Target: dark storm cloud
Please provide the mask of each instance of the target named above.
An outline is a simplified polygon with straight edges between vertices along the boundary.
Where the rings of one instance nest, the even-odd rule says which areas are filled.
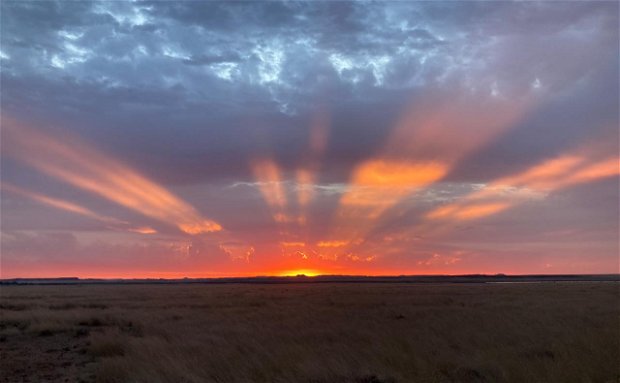
[[[336,122],[331,131],[330,159],[363,157],[372,147],[347,145],[353,130],[360,140],[376,143],[378,137],[388,134],[404,105],[432,88],[498,87],[508,97],[538,80],[553,94],[571,88],[587,75],[596,76],[600,68],[614,67],[618,55],[608,49],[617,36],[613,4],[487,3],[389,3],[274,3],[238,2],[229,3],[115,2],[4,2],[2,31],[3,73],[3,108],[5,112],[75,129],[129,160],[163,158],[175,171],[164,170],[159,176],[174,182],[180,168],[185,170],[184,155],[200,158],[210,171],[189,170],[183,182],[202,181],[211,174],[243,173],[243,166],[226,167],[218,148],[246,161],[256,148],[243,137],[255,137],[262,129],[269,150],[281,151],[286,164],[305,143],[306,131],[318,100],[327,105]],[[586,89],[575,96],[565,95],[563,99],[586,110],[590,97],[574,98],[590,90]],[[364,126],[366,106],[373,105],[374,121]],[[614,100],[612,87],[600,99]],[[185,148],[183,154],[168,146]],[[91,116],[101,116],[94,123]]]

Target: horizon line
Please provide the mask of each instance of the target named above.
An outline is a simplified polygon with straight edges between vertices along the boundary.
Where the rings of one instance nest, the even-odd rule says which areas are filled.
[[[302,273],[295,275],[270,275],[266,274],[262,275],[245,276],[191,277],[185,276],[173,278],[159,277],[89,277],[67,276],[41,277],[22,277],[0,278],[0,281],[29,280],[61,280],[84,281],[131,281],[160,280],[164,281],[203,280],[243,280],[264,278],[279,279],[287,279],[306,278],[310,279],[325,278],[365,278],[369,279],[386,278],[437,278],[480,277],[503,278],[536,277],[585,277],[589,276],[593,277],[612,276],[620,277],[620,272],[618,273],[548,273],[544,274],[538,273],[529,274],[481,273],[455,274],[390,274],[376,275],[354,274],[324,274],[310,275]]]

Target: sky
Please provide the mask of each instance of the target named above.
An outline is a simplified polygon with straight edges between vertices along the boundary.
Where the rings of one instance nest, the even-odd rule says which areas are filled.
[[[1,277],[90,277],[157,278],[316,274],[394,275],[497,273],[516,274],[619,273],[619,2],[110,2],[1,1],[1,150]]]

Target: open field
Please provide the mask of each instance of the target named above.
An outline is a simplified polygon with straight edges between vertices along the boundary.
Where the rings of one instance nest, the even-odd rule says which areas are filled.
[[[616,282],[583,282],[577,283],[455,284],[324,283],[318,284],[225,284],[1,286],[0,335],[0,382],[306,382],[310,383],[465,382],[620,382],[620,284]]]

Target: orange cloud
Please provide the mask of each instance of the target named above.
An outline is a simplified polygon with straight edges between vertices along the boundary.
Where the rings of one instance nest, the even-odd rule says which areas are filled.
[[[459,255],[453,256],[443,256],[435,252],[432,256],[425,260],[419,261],[416,263],[421,266],[432,266],[440,264],[445,265],[453,265],[461,261],[462,259]]]
[[[335,241],[331,240],[333,241],[321,241],[317,243],[317,246],[320,247],[342,247],[347,245],[348,243],[348,241]]]
[[[444,164],[436,162],[420,163],[412,163],[405,161],[386,160],[374,159],[365,162],[358,166],[353,173],[350,184],[341,198],[339,207],[337,211],[335,224],[330,237],[335,238],[344,238],[347,245],[355,245],[360,243],[365,235],[369,232],[383,214],[406,196],[440,179],[446,173],[447,168]],[[346,253],[344,244],[342,250]]]
[[[319,162],[320,158],[327,146],[327,140],[329,132],[330,122],[328,115],[322,111],[314,117],[309,133],[309,144],[307,150],[302,160],[302,166],[296,171],[297,191],[297,198],[300,210],[304,215],[303,211],[314,196],[314,190],[311,186],[315,182],[319,167]]]
[[[554,188],[554,185],[566,179],[566,175],[585,162],[585,157],[570,154],[558,158],[552,159],[532,167],[524,172],[511,176],[502,178],[493,182],[493,186],[509,185],[514,186],[528,186],[534,188],[543,189]]]
[[[130,228],[129,231],[135,232],[141,234],[154,234],[158,232],[154,229],[150,227],[137,227],[135,228]]]
[[[386,141],[375,157],[361,163],[353,171],[347,193],[342,196],[333,227],[333,237],[350,238],[354,244],[380,222],[390,218],[385,214],[406,197],[442,179],[458,161],[513,127],[534,102],[531,94],[524,94],[509,101],[495,97],[472,98],[470,94],[434,94],[416,102],[412,107],[407,109]],[[459,213],[463,219],[501,210],[499,206],[481,206]],[[437,212],[438,217],[446,212]]]
[[[197,234],[222,230],[221,226],[215,221],[202,217],[193,207],[170,192],[120,162],[110,158],[76,138],[67,136],[55,137],[8,120],[3,127],[8,150],[7,154],[26,163],[44,173],[82,189],[91,192],[118,204],[147,216],[176,226],[181,230],[190,234]]]
[[[305,247],[305,243],[304,242],[296,241],[292,241],[286,242],[288,241],[282,241],[284,242],[280,242],[280,245],[284,247]]]
[[[249,262],[255,251],[254,247],[249,245],[234,243],[220,243],[219,247],[222,251],[228,255],[231,260],[236,261],[242,261]]]
[[[251,163],[251,167],[258,186],[264,200],[270,208],[273,220],[280,224],[288,224],[295,223],[303,226],[306,222],[306,217],[302,214],[290,214],[291,207],[288,202],[280,168],[272,159],[259,159]]]
[[[620,158],[614,157],[609,158],[584,167],[568,177],[564,182],[564,186],[594,181],[598,179],[610,177],[620,174]]]
[[[506,177],[493,182],[487,190],[491,191],[495,188],[510,186],[520,186],[550,192],[562,188],[582,183],[591,182],[596,180],[613,176],[620,174],[620,159],[616,156],[609,157],[604,159],[597,159],[591,154],[578,155],[570,154],[558,158],[546,161],[527,170],[519,174],[510,177]]]
[[[253,162],[251,166],[255,178],[258,182],[258,185],[264,199],[270,207],[282,209],[287,206],[287,201],[285,192],[282,183],[282,178],[279,166],[271,159],[260,159]]]
[[[110,217],[105,216],[98,214],[87,208],[77,204],[68,201],[50,197],[42,194],[29,191],[7,183],[3,182],[1,186],[2,190],[8,191],[17,194],[27,197],[38,202],[58,209],[67,211],[95,219],[106,223],[119,224],[126,224],[126,222]]]
[[[502,211],[510,207],[510,203],[485,203],[481,204],[476,204],[464,207],[455,212],[455,217],[458,219],[473,219],[482,217],[497,213]]]
[[[480,218],[498,213],[521,202],[523,198],[535,195],[544,195],[558,189],[582,183],[590,182],[600,179],[620,175],[620,159],[615,156],[603,159],[598,159],[592,154],[585,153],[577,154],[572,153],[542,162],[520,173],[493,181],[478,191],[467,196],[461,201],[436,208],[425,216],[430,219],[450,219],[463,220]]]
[[[394,131],[389,138],[383,152],[407,156],[412,154],[421,158],[441,158],[443,162],[451,165],[468,154],[494,139],[514,126],[535,101],[530,93],[517,96],[509,101],[500,98],[490,97],[472,97],[470,93],[452,94],[440,93],[429,95],[424,100],[417,99],[413,105],[404,112]]]
[[[280,223],[297,223],[301,225],[305,224],[306,220],[305,216],[296,216],[298,217],[293,216],[283,213],[274,213],[273,216],[274,221]]]
[[[365,215],[371,218],[376,218],[385,210],[393,205],[404,196],[419,188],[436,181],[444,175],[447,169],[442,163],[410,163],[402,161],[376,160],[371,160],[363,163],[354,171],[349,190],[342,196],[341,203],[346,210],[348,206],[366,208]]]
[[[477,202],[479,203],[467,201],[466,202],[447,205],[437,208],[426,215],[427,218],[436,219],[449,219],[464,220],[475,219],[498,213],[509,208],[512,204],[509,202]]]
[[[294,179],[290,182],[283,170],[272,158],[266,157],[253,159],[249,165],[254,177],[255,183],[270,211],[273,221],[278,224],[278,236],[284,240],[280,242],[282,255],[290,255],[290,247],[302,247],[306,244],[297,240],[308,238],[307,225],[309,217],[307,213],[308,206],[315,196],[315,184],[320,165],[320,158],[326,148],[330,122],[327,114],[322,111],[315,116],[308,130],[308,144],[306,150],[302,152],[298,167],[292,171]],[[302,259],[308,259],[308,254],[296,250],[295,255],[302,255]],[[286,186],[294,186],[289,190]]]
[[[301,208],[305,208],[312,199],[314,195],[312,185],[314,181],[315,174],[308,169],[301,168],[296,171],[297,191],[298,203]]]

